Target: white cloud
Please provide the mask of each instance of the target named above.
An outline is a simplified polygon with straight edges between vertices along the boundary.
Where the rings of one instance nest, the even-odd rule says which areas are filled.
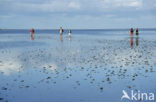
[[[103,5],[103,8],[110,8],[114,7],[112,8],[125,7],[129,7],[127,6],[136,7],[141,6],[142,2],[142,0],[101,0],[100,4]]]
[[[2,19],[6,19],[14,17],[13,15],[0,15],[1,20]]]
[[[80,4],[75,2],[70,2],[68,5],[69,8],[78,9],[80,9]]]
[[[30,12],[35,11],[50,12],[58,12],[71,11],[80,9],[80,3],[73,1],[71,2],[63,0],[63,1],[58,0],[54,0],[52,1],[46,1],[43,3],[32,3],[28,2],[24,3],[20,2],[15,2],[12,4],[12,8],[17,10],[18,12],[18,10],[21,11],[21,10],[26,11],[32,11]]]
[[[134,1],[131,0],[127,2],[123,2],[123,6],[132,7],[141,7],[142,5],[142,1],[140,0],[134,0],[136,1],[132,0]]]
[[[133,1],[135,2],[132,2],[128,5],[131,6],[140,6],[141,3],[137,1]]]

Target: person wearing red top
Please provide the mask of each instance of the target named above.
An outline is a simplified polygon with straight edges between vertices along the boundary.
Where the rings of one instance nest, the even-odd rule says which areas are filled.
[[[31,40],[34,40],[34,34],[35,32],[33,28],[30,30],[31,36]]]
[[[133,33],[134,31],[132,27],[130,30],[130,36],[133,36]]]
[[[31,34],[34,34],[35,32],[33,28],[30,30]]]

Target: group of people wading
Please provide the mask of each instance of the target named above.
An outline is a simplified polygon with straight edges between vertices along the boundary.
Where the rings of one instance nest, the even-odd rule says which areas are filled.
[[[130,35],[132,38],[134,30],[132,27],[130,30]],[[136,30],[136,35],[138,38],[139,32],[138,27]]]
[[[133,47],[133,37],[134,29],[132,27],[130,30],[130,34],[131,38],[130,36],[130,43],[132,49]],[[60,40],[63,41],[63,33],[64,31],[62,27],[61,26],[59,30],[60,32]],[[136,35],[135,39],[136,37],[136,42],[135,43],[137,47],[138,45],[138,39],[139,31],[137,27],[136,31]],[[34,40],[34,36],[35,30],[33,28],[30,30],[31,36],[31,40]],[[68,30],[69,40],[71,40],[71,30],[70,29]]]
[[[31,36],[31,40],[34,40],[34,36],[35,30],[32,28],[30,31]],[[63,39],[63,33],[64,31],[61,26],[59,30],[60,32],[60,36],[62,42]],[[68,30],[69,40],[71,40],[71,30],[70,29]]]
[[[64,29],[63,31],[62,27],[60,27],[60,38],[62,42],[63,40],[63,35]],[[69,40],[71,40],[71,30],[70,29],[68,30]]]
[[[130,30],[130,43],[132,49],[133,47],[133,37],[134,29],[132,27]],[[138,28],[137,27],[136,31],[135,44],[137,47],[139,44],[138,42],[139,38],[138,40],[139,32]]]

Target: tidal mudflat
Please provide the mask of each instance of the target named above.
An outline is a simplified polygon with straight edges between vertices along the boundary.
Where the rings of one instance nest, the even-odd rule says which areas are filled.
[[[63,35],[63,38],[60,39],[60,36],[55,34],[54,35],[48,34],[36,34],[32,41],[29,34],[1,34],[0,37],[0,102],[122,102],[121,97],[123,95],[122,90],[126,90],[127,92],[133,90],[137,92],[139,90],[142,92],[151,92],[156,93],[156,39],[150,39],[146,36],[142,36],[130,38],[128,34],[123,36],[119,35],[72,35],[71,39],[69,40],[67,35]],[[128,99],[124,101],[129,102]]]

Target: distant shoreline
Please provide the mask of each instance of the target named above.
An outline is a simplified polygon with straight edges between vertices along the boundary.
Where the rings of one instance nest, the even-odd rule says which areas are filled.
[[[83,31],[88,30],[107,30],[105,31],[110,30],[128,30],[131,28],[103,28],[95,29],[89,28],[85,29],[81,29],[77,28],[79,29],[70,29],[73,30],[85,30]],[[31,29],[26,29],[28,28],[24,29],[10,28],[0,28],[0,30],[29,30]],[[139,28],[137,29],[144,30],[156,30],[156,28]],[[59,30],[59,28],[57,29],[40,29],[36,28],[38,29],[33,28],[36,30]],[[66,27],[64,30],[68,30]],[[135,28],[134,27],[134,29],[135,29]]]

